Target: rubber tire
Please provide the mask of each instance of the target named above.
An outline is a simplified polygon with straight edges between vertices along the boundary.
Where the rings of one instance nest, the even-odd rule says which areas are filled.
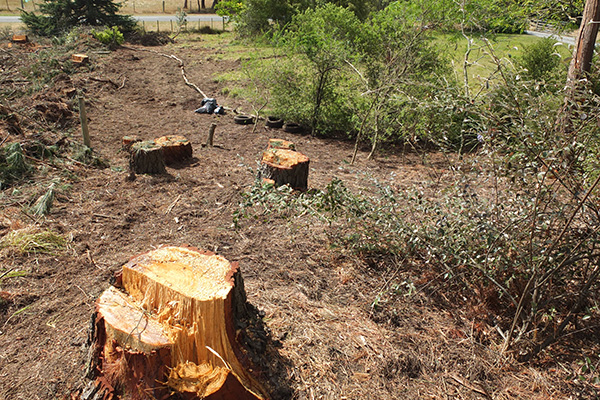
[[[237,115],[234,117],[234,121],[236,124],[245,125],[246,125],[254,123],[254,118],[250,116],[246,115]]]
[[[283,130],[286,132],[291,133],[300,133],[304,130],[302,126],[298,124],[294,123],[288,123],[283,126]]]
[[[266,120],[266,121],[265,125],[270,128],[275,128],[277,129],[282,128],[283,124],[283,120],[279,118],[272,116],[268,116]]]

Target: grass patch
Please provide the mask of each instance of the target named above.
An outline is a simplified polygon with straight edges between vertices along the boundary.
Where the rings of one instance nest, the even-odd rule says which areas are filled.
[[[468,75],[471,89],[476,89],[485,84],[485,80],[497,71],[497,66],[490,54],[489,50],[482,37],[474,36],[469,57]],[[525,49],[539,42],[544,39],[532,35],[500,34],[488,39],[496,57],[502,60],[504,64],[515,64],[515,61],[521,57]],[[456,34],[440,34],[436,36],[435,43],[438,49],[448,57],[458,81],[463,82],[463,69],[465,54],[467,50],[467,40],[463,37]],[[568,44],[557,44],[555,48],[560,57],[566,72],[572,52]]]
[[[18,254],[53,254],[58,252],[66,247],[66,239],[57,233],[47,230],[43,231],[33,227],[29,227],[10,232],[0,239],[0,250],[12,251]]]

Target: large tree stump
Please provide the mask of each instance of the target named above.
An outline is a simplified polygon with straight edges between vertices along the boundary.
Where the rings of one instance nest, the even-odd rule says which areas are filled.
[[[162,148],[165,163],[168,165],[181,162],[188,159],[192,158],[192,146],[189,140],[183,136],[173,135],[168,135],[155,139],[154,143]]]
[[[132,144],[130,152],[130,170],[138,174],[146,173],[151,174],[161,174],[166,172],[165,163],[162,148],[154,143],[153,141],[143,141]]]
[[[123,291],[112,287],[106,290],[96,302],[95,330],[92,359],[97,382],[107,397],[118,395],[125,399],[167,399],[171,393],[180,393],[179,399],[254,400],[266,398],[264,390],[251,374],[246,355],[236,339],[235,323],[238,318],[243,318],[246,311],[246,300],[242,278],[237,265],[217,255],[189,248],[165,247],[132,258],[123,268],[117,283]]]
[[[270,148],[263,153],[262,161],[259,170],[259,179],[269,179],[273,181],[276,186],[289,184],[293,189],[306,190],[307,186],[309,170],[309,158],[305,155],[299,152],[293,150],[285,149]]]

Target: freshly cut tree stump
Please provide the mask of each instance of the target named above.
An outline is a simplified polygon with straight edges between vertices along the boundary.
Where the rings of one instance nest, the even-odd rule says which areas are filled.
[[[153,141],[143,141],[132,144],[130,152],[130,170],[138,174],[146,173],[151,174],[159,174],[166,173],[165,163],[162,148],[154,143]]]
[[[192,158],[192,146],[189,140],[183,136],[173,135],[167,135],[154,140],[155,144],[161,147],[162,149],[165,162],[168,165],[186,160]]]
[[[243,281],[237,265],[218,255],[189,248],[165,247],[134,257],[123,267],[121,276],[117,281],[123,292],[113,287],[106,290],[96,302],[92,364],[98,385],[106,398],[119,395],[124,399],[165,399],[175,392],[178,399],[247,400],[267,399],[264,390],[252,375],[245,353],[236,340],[235,322],[247,313]]]
[[[274,149],[272,148],[265,151],[263,154],[261,165],[259,169],[259,179],[270,179],[274,181],[276,186],[286,185],[287,184],[294,189],[301,190],[306,190],[307,186],[309,170],[309,158],[305,155],[296,151],[284,149]]]
[[[268,149],[281,149],[292,150],[296,150],[295,145],[294,143],[286,140],[273,138],[268,140],[270,141],[269,142]]]

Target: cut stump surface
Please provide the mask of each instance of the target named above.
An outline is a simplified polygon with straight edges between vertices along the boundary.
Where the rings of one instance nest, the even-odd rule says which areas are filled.
[[[183,136],[173,135],[167,135],[154,140],[156,145],[162,148],[164,159],[167,165],[180,162],[192,158],[192,146],[189,140]]]
[[[306,190],[308,186],[309,162],[309,158],[305,155],[297,151],[285,149],[271,148],[263,153],[261,165],[259,172],[259,179],[270,179],[274,181],[276,186],[289,184],[293,189]]]
[[[106,290],[96,302],[95,334],[93,362],[97,379],[106,388],[121,392],[124,398],[141,399],[165,398],[171,392],[181,393],[186,399],[229,399],[250,400],[265,399],[264,391],[249,371],[250,367],[236,339],[235,323],[241,304],[245,305],[246,299],[238,266],[217,255],[188,248],[165,247],[135,257],[123,266],[120,282],[123,292],[113,287]]]
[[[294,143],[283,139],[271,138],[273,139],[269,139],[269,142],[268,149],[281,149],[292,150],[296,150],[295,145]]]

